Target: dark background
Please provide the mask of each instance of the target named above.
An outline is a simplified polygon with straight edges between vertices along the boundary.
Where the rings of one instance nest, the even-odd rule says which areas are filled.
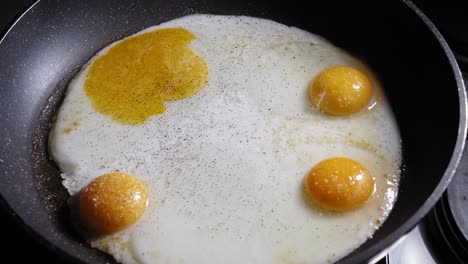
[[[433,21],[446,37],[452,47],[459,53],[468,54],[468,8],[464,7],[463,1],[439,0],[441,1],[419,0],[413,0]],[[2,250],[2,259],[11,260],[16,263],[44,262],[63,263],[60,259],[37,242],[28,234],[23,229],[22,225],[15,220],[0,206],[0,222],[3,229],[1,233],[3,242]],[[8,29],[24,11],[36,1],[34,0],[0,0],[0,37],[4,35]]]

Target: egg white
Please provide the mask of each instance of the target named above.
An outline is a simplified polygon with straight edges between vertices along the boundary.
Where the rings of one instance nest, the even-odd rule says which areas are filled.
[[[208,83],[194,96],[180,101],[166,102],[167,112],[153,117],[144,124],[135,126],[118,124],[94,110],[83,89],[89,65],[116,43],[103,49],[87,63],[70,84],[51,131],[49,145],[51,155],[62,171],[63,183],[71,195],[75,195],[92,180],[102,174],[118,170],[133,174],[148,186],[149,204],[142,218],[134,225],[119,233],[89,240],[91,245],[109,253],[122,263],[320,263],[336,261],[356,248],[369,238],[389,213],[396,197],[401,159],[400,136],[390,108],[382,97],[374,108],[348,117],[331,117],[317,111],[308,101],[307,88],[313,77],[326,68],[337,65],[353,65],[369,74],[375,91],[381,88],[372,71],[361,62],[316,35],[268,20],[248,17],[204,15],[191,15],[146,29],[138,34],[161,28],[183,27],[197,36],[189,47],[208,64],[209,74]],[[319,210],[303,196],[303,180],[313,165],[326,158],[344,156],[354,159],[368,168],[377,183],[375,193],[363,207],[349,213],[329,213]]]

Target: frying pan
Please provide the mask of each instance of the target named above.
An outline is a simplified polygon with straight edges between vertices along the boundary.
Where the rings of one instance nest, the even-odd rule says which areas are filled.
[[[448,184],[456,168],[463,149],[467,126],[465,119],[467,107],[465,90],[457,64],[445,41],[431,22],[409,1],[340,1],[212,0],[160,0],[102,1],[45,0],[37,2],[18,20],[0,42],[0,180],[1,203],[29,232],[52,250],[70,261],[93,263],[113,262],[109,256],[89,247],[71,228],[67,203],[67,193],[61,185],[59,171],[47,155],[47,135],[52,118],[62,98],[67,84],[89,58],[107,44],[147,27],[175,18],[194,13],[208,13],[230,15],[244,15],[267,18],[321,35],[363,60],[376,72],[384,86],[386,95],[394,111],[400,130],[403,146],[403,165],[398,199],[393,210],[386,221],[373,237],[352,253],[340,260],[339,263],[361,263],[374,260],[419,222],[438,199]]]

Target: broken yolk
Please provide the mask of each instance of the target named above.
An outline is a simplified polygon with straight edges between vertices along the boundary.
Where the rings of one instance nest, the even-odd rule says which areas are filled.
[[[161,29],[131,37],[120,42],[113,46],[107,53],[96,59],[89,69],[84,89],[86,94],[90,99],[95,110],[100,113],[109,116],[115,121],[123,124],[134,125],[141,124],[154,115],[163,113],[165,109],[164,101],[180,100],[192,96],[202,88],[207,81],[208,71],[205,61],[194,53],[188,46],[195,37],[190,31],[180,28]]]
[[[360,207],[367,201],[374,191],[374,181],[367,169],[359,163],[351,159],[342,157],[337,157],[324,160],[314,166],[306,178],[304,184],[306,194],[315,204],[324,209],[338,212],[351,210]]]
[[[94,180],[80,193],[79,200],[79,213],[82,224],[89,230],[98,234],[109,234],[123,229],[136,222],[143,213],[147,204],[147,194],[146,187],[137,179],[129,174],[118,172],[114,172],[99,176]]]

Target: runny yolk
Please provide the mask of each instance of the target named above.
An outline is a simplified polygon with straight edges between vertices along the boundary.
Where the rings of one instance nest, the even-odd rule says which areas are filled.
[[[314,166],[306,178],[304,184],[306,194],[315,204],[324,209],[338,212],[351,210],[360,207],[367,201],[374,191],[374,181],[367,169],[357,162],[351,159],[342,157],[337,157],[324,160]]]
[[[319,109],[319,110],[331,115],[341,116],[348,115],[358,112],[368,104],[372,96],[372,90],[370,82],[365,74],[352,67],[346,66],[335,66],[321,72],[314,80],[309,87],[309,96],[313,105]]]
[[[80,193],[79,200],[79,213],[82,225],[90,231],[99,234],[109,234],[123,229],[136,222],[145,210],[147,203],[147,192],[145,186],[137,179],[129,174],[118,172],[113,172],[100,176],[87,185],[87,187]]]
[[[154,115],[163,113],[165,109],[164,101],[179,100],[191,96],[201,89],[207,81],[208,71],[205,61],[195,54],[188,46],[195,37],[192,33],[182,28],[169,28],[157,30],[128,38],[110,48],[108,52],[95,60],[89,69],[84,89],[86,94],[90,99],[95,110],[100,113],[109,116],[115,121],[124,124],[135,125],[144,123],[147,119]]]

